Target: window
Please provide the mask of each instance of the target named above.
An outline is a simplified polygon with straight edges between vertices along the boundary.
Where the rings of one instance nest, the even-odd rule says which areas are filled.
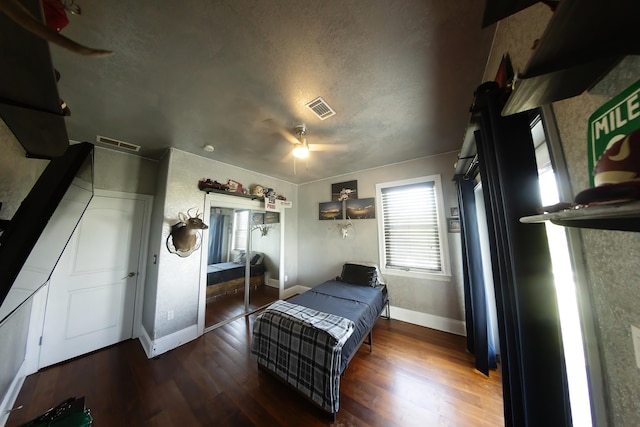
[[[241,211],[236,211],[234,214],[233,232],[232,239],[232,250],[245,250],[246,252],[247,246],[248,231],[249,213],[248,209]]]
[[[448,277],[449,271],[449,261],[447,256],[444,223],[441,183],[439,174],[413,179],[384,183],[376,185],[378,205],[378,211],[382,213],[379,225],[380,249],[380,264],[384,271],[391,274],[418,276],[430,274]]]

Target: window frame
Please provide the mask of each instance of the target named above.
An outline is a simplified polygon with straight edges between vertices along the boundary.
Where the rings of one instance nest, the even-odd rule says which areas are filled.
[[[401,276],[408,277],[444,281],[451,281],[451,277],[450,256],[448,246],[448,240],[447,219],[445,211],[441,175],[435,174],[415,178],[405,179],[381,183],[376,184],[376,208],[379,213],[378,230],[379,266],[383,275]],[[387,268],[386,263],[386,254],[384,224],[384,213],[382,205],[382,191],[387,188],[398,187],[415,184],[428,183],[433,182],[434,189],[440,246],[441,272],[432,272],[413,270],[406,270],[394,268]]]

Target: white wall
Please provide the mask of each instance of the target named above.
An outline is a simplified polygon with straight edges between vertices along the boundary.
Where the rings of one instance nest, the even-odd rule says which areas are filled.
[[[450,207],[458,206],[455,187],[452,181],[457,153],[452,152],[440,155],[418,159],[301,185],[299,191],[299,285],[312,287],[340,274],[342,265],[348,261],[367,261],[379,263],[378,237],[378,223],[381,214],[376,211],[376,219],[355,220],[347,238],[343,240],[338,230],[329,228],[332,221],[318,219],[319,203],[331,201],[331,184],[357,180],[358,198],[376,197],[375,186],[380,183],[431,175],[440,174],[443,186],[445,210],[448,216]],[[451,259],[452,277],[450,281],[432,280],[386,275],[392,306],[416,313],[460,322],[464,320],[464,300],[461,276],[461,258],[460,235],[447,233]]]

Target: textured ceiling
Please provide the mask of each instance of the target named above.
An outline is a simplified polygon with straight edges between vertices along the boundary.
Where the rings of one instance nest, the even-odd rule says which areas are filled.
[[[94,142],[97,134],[143,146],[140,155],[158,159],[169,146],[296,183],[301,183],[420,157],[460,149],[474,90],[480,83],[493,35],[493,27],[481,29],[484,2],[473,0],[298,1],[278,0],[180,1],[120,0],[105,2],[81,2],[82,16],[72,16],[63,34],[85,45],[114,50],[115,55],[100,59],[77,56],[52,45],[53,64],[60,72],[59,93],[73,111],[66,123],[71,140]],[[294,176],[292,146],[281,133],[301,123],[307,124],[308,143],[343,145],[347,151],[312,152],[307,162],[298,160]],[[338,114],[322,122],[304,104],[321,95]],[[212,154],[202,150],[207,143],[216,147]],[[212,173],[208,178],[227,180]]]

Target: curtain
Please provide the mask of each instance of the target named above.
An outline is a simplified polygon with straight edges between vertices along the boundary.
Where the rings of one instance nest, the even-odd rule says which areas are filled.
[[[489,377],[489,369],[497,369],[496,354],[488,312],[479,233],[478,228],[474,190],[474,180],[465,179],[458,174],[454,178],[456,184],[460,211],[461,233],[465,303],[466,330],[467,334],[467,348],[475,357],[475,367]]]
[[[223,245],[225,215],[212,212],[210,217],[209,236],[208,266],[209,265],[222,262],[222,243]]]
[[[489,235],[500,339],[505,421],[506,426],[571,426],[570,408],[558,309],[548,246],[544,224],[521,224],[519,218],[534,214],[541,204],[534,150],[531,137],[529,117],[526,113],[502,117],[501,112],[506,96],[493,82],[478,87],[471,117],[479,125],[475,135]],[[463,199],[464,210],[467,211],[468,199]],[[474,247],[467,246],[468,252],[475,251]],[[475,268],[468,263],[467,270]],[[479,326],[474,322],[474,331]]]

